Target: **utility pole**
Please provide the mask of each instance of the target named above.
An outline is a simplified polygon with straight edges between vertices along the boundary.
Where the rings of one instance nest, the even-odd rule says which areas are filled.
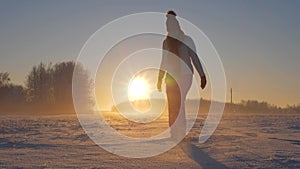
[[[233,103],[233,97],[232,92],[232,88],[230,88],[230,94],[231,102],[231,106]]]

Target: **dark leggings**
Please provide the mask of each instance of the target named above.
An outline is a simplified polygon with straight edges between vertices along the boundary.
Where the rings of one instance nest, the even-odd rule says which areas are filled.
[[[186,129],[185,104],[185,102],[187,93],[191,86],[192,80],[192,75],[186,75],[181,78],[180,78],[177,83],[174,78],[173,79],[170,75],[166,75],[166,91],[168,103],[169,117],[169,125],[171,128],[171,137],[176,137],[180,136],[185,135]],[[182,91],[181,93],[180,91],[180,86]]]

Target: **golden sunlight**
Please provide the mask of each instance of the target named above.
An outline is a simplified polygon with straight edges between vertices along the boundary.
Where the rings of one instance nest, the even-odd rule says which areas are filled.
[[[134,77],[130,82],[128,88],[128,92],[129,100],[134,101],[132,100],[136,100],[147,99],[148,97],[149,89],[149,85],[147,81],[143,78],[139,77]]]

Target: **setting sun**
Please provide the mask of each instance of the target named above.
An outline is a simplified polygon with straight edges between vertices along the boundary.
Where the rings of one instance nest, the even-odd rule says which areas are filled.
[[[148,97],[149,86],[147,81],[144,79],[139,77],[135,77],[137,78],[132,79],[129,84],[128,89],[128,95],[130,100],[135,100],[144,99]]]

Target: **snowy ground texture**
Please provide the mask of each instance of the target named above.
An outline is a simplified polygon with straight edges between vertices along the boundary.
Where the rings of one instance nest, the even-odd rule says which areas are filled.
[[[0,115],[0,168],[129,168],[219,168],[288,168],[300,168],[300,114],[254,114],[230,113],[224,115],[215,133],[206,143],[202,144],[197,143],[197,138],[199,134],[199,129],[203,124],[204,117],[199,116],[195,125],[188,137],[190,138],[190,142],[184,142],[170,150],[160,155],[148,158],[140,159],[131,159],[117,156],[106,151],[94,144],[84,132],[79,123],[75,115],[53,116],[12,116]],[[122,129],[123,134],[128,132],[130,136],[131,129],[127,127],[128,123],[118,123],[117,129]],[[160,125],[154,125],[159,129]]]

